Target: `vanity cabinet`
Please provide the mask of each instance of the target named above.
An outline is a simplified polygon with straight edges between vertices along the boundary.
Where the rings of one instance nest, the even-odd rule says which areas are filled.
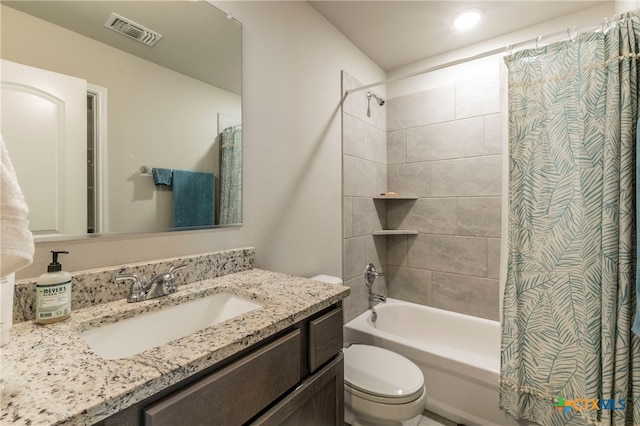
[[[251,347],[231,359],[132,406],[100,422],[98,426],[127,426],[222,425],[226,426],[241,425],[344,425],[344,381],[342,347],[342,308],[340,303],[295,324],[277,335]]]

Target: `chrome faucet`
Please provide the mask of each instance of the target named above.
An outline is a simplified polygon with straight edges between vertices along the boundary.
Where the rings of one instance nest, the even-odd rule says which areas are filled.
[[[379,272],[377,272],[375,266],[371,263],[370,263],[366,266],[364,276],[365,284],[370,290],[376,278],[383,275],[383,273]]]
[[[186,267],[186,264],[181,264],[176,266],[172,266],[167,273],[162,274],[155,276],[147,285],[143,284],[135,274],[116,274],[115,281],[134,280],[130,292],[127,298],[127,302],[138,302],[168,295],[177,291],[177,287],[175,281],[176,278],[174,273],[178,270]]]
[[[386,302],[386,296],[372,293],[369,293],[369,301]]]
[[[377,272],[375,266],[370,262],[365,269],[364,277],[365,285],[367,286],[369,294],[368,295],[368,300],[375,302],[386,302],[386,296],[372,293],[372,287],[376,278],[384,274],[380,272]]]

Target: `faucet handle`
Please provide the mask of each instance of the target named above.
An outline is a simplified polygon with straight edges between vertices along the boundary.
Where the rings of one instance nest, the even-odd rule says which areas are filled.
[[[178,270],[185,268],[188,265],[185,263],[181,264],[170,267],[169,271],[165,274],[162,277],[168,293],[173,293],[178,290],[175,281],[175,277],[174,273]]]
[[[172,275],[173,275],[174,272],[181,269],[186,268],[187,264],[185,263],[184,263],[170,267],[169,271],[168,273]]]
[[[365,270],[364,279],[366,285],[370,290],[375,280],[378,276],[382,276],[384,274],[381,272],[377,272],[375,266],[371,263],[370,263],[366,266]]]
[[[143,299],[145,295],[144,287],[137,276],[138,275],[132,274],[117,274],[115,278],[116,281],[123,281],[129,279],[133,280],[131,288],[130,293],[127,298],[127,302],[136,302]]]

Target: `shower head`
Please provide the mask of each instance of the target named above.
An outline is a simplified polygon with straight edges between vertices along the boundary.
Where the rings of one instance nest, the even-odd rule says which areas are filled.
[[[379,106],[383,106],[385,104],[385,100],[370,92],[367,92],[367,99],[369,100],[372,98],[374,98],[377,102]]]

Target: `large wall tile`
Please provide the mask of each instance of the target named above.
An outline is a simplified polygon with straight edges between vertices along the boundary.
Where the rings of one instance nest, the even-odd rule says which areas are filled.
[[[449,85],[388,100],[387,121],[387,130],[390,131],[420,126],[453,120],[455,118],[454,101],[454,85]]]
[[[365,158],[366,152],[366,138],[365,123],[362,121],[348,114],[343,114],[343,146],[344,154],[360,158]]]
[[[362,276],[364,277],[364,271],[366,266],[370,263],[375,264],[376,268],[383,271],[387,264],[387,238],[385,237],[369,235],[366,239],[365,246],[365,253],[366,255],[365,262],[360,265],[360,271]]]
[[[385,165],[387,161],[387,140],[385,131],[371,125],[367,125],[365,129],[366,137],[365,154],[365,158],[372,161]]]
[[[487,274],[489,278],[500,279],[500,271],[501,249],[501,239],[495,239],[491,238],[487,240],[488,248],[488,274]]]
[[[464,196],[493,196],[501,194],[501,156],[482,157],[439,161],[431,163],[431,197]]]
[[[387,237],[387,264],[397,266],[407,266],[408,254],[408,236],[404,235],[391,235]]]
[[[386,164],[382,164],[373,162],[370,162],[370,171],[367,176],[370,182],[369,196],[377,196],[384,192],[388,190],[387,187],[387,168]]]
[[[349,197],[343,197],[343,238],[351,238],[353,235],[353,198]]]
[[[432,305],[432,300],[431,293],[432,275],[431,271],[401,267],[387,267],[385,272],[387,280],[388,295],[393,298],[424,305]]]
[[[343,190],[344,196],[352,197],[359,196],[367,196],[371,195],[368,189],[370,185],[370,180],[367,175],[369,166],[366,160],[356,157],[345,155],[343,158]]]
[[[346,71],[342,71],[342,91],[343,95],[347,90],[350,90],[358,86],[361,86],[361,83],[348,73]],[[344,113],[353,115],[353,96],[343,96],[342,103],[342,111],[344,115]]]
[[[367,104],[366,93],[362,91],[357,91],[359,92],[354,92],[348,95],[348,97],[352,98],[352,109],[351,114],[367,123],[371,124],[371,119],[366,115],[367,109]]]
[[[387,215],[387,221],[390,229],[413,229],[417,230],[422,234],[456,234],[458,226],[456,218],[457,216],[457,202],[455,198],[443,199],[418,199],[415,203],[403,202],[388,202]]]
[[[409,239],[409,252],[408,263],[409,267],[444,272],[449,272],[483,277],[487,277],[487,246],[485,238],[431,235],[418,235],[413,242]]]
[[[345,155],[343,158],[343,165],[344,169],[343,176],[343,195],[353,197],[371,197],[380,193],[386,191],[387,178],[386,165],[365,160],[355,157]]]
[[[455,118],[460,119],[470,117],[495,113],[500,111],[500,86],[497,72],[464,81],[455,82]]]
[[[366,237],[355,237],[343,240],[343,280],[348,280],[362,274],[363,269],[363,265],[365,265],[366,253]]]
[[[368,291],[365,285],[363,285],[362,277],[355,277],[345,282],[346,286],[350,287],[351,291],[349,296],[343,301],[344,317],[344,321],[347,322],[351,320],[367,310],[369,305],[368,298]]]
[[[487,198],[479,197],[474,197],[470,198],[458,198],[458,235],[494,237],[500,237],[501,233],[501,197],[491,197]]]
[[[481,156],[485,154],[485,117],[476,117],[463,120],[459,120],[407,129],[406,134],[407,162],[411,162]]]
[[[406,162],[406,153],[405,130],[398,130],[400,131],[388,132],[387,135],[387,164],[398,164]]]
[[[485,155],[490,155],[501,154],[503,151],[502,128],[501,115],[502,114],[498,113],[485,116]]]
[[[387,166],[387,186],[388,190],[397,192],[402,195],[421,197],[426,197],[430,196],[430,165],[427,161],[423,163],[396,164]]]
[[[434,272],[432,279],[432,290],[433,306],[439,308],[494,320],[499,320],[499,284],[497,280],[472,277],[453,274],[446,274]]]
[[[353,206],[353,217],[352,222],[353,236],[359,236],[368,235],[375,231],[387,228],[386,227],[386,209],[382,206],[377,206],[374,202],[372,198],[364,197],[353,198],[352,204]]]

